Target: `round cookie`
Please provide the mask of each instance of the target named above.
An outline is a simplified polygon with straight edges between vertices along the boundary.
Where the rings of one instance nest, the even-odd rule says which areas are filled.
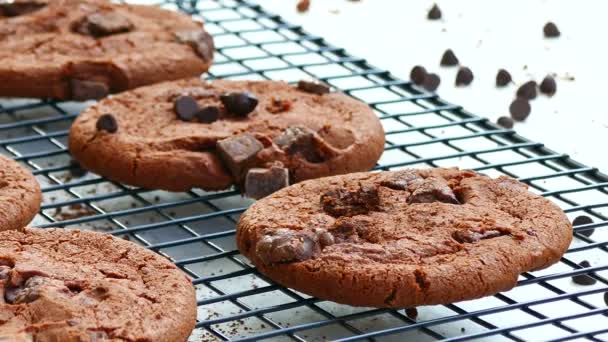
[[[195,79],[162,83],[140,88],[104,99],[80,114],[70,129],[69,144],[71,153],[84,167],[113,180],[141,187],[180,191],[196,187],[208,190],[224,189],[235,183],[243,185],[247,192],[258,192],[251,197],[260,197],[274,188],[299,181],[323,176],[367,170],[374,166],[383,150],[384,134],[379,120],[367,105],[340,93],[325,93],[328,89],[319,84],[303,82],[297,87],[276,81],[236,81],[218,80],[207,82]]]
[[[74,230],[25,228],[24,231],[0,231],[0,288],[2,292],[0,308],[0,340],[55,341],[185,341],[194,327],[196,319],[195,291],[189,278],[173,264],[161,256],[124,240],[103,234]]]
[[[41,191],[38,183],[32,174],[16,162],[6,157],[0,155],[0,231],[7,230],[20,229],[27,225],[37,213],[40,207],[41,199]]]
[[[558,261],[572,240],[572,227],[564,213],[553,203],[528,191],[526,185],[505,176],[494,179],[473,172],[454,169],[429,169],[374,173],[358,173],[306,181],[281,190],[255,203],[241,216],[236,235],[239,250],[254,263],[261,272],[281,284],[320,298],[357,306],[392,307],[398,308],[449,303],[476,298],[511,289],[522,272],[544,268]]]
[[[0,96],[65,99],[78,100],[98,99],[109,94],[149,84],[199,75],[207,70],[212,62],[214,46],[212,38],[204,29],[202,23],[194,21],[187,15],[153,6],[118,4],[103,0],[16,0],[0,3]]]

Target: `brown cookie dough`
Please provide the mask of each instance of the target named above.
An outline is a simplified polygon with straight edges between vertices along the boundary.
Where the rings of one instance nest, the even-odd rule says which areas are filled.
[[[248,177],[247,187],[258,197],[266,189],[274,189],[278,184],[268,184],[264,178],[264,189],[251,183],[263,176],[259,168],[283,168],[288,170],[290,183],[323,176],[367,170],[374,166],[383,150],[384,134],[379,120],[368,106],[343,94],[317,94],[304,91],[283,82],[271,81],[234,81],[218,80],[207,82],[195,79],[163,83],[134,90],[106,98],[79,115],[70,131],[69,142],[71,154],[86,168],[114,180],[141,187],[180,191],[196,187],[208,190],[224,189],[233,184],[243,185]],[[208,123],[200,118],[200,112],[216,112],[218,119]],[[256,169],[254,174],[247,177],[249,169]],[[286,180],[281,177],[275,177],[282,185]],[[107,119],[110,114],[114,121]]]
[[[186,341],[194,326],[196,317],[195,291],[188,277],[163,257],[129,242],[104,234],[74,230],[54,229],[33,229],[27,228],[23,231],[5,231],[0,234],[0,340],[55,341]]]
[[[476,298],[511,289],[522,272],[544,268],[558,261],[569,245],[572,237],[572,227],[564,213],[553,203],[528,191],[526,185],[507,177],[493,179],[473,172],[454,169],[429,169],[374,173],[357,173],[306,181],[281,190],[255,203],[241,216],[236,235],[239,250],[253,262],[262,273],[281,284],[320,298],[357,306],[394,307],[398,308],[448,303]]]
[[[41,191],[38,183],[32,174],[27,170],[14,161],[4,156],[0,155],[0,231],[5,230],[21,229],[30,222],[37,213],[40,207],[41,199]]]
[[[0,3],[0,96],[84,100],[101,98],[109,94],[157,82],[195,76],[205,72],[212,63],[214,46],[213,41],[200,22],[196,22],[186,15],[152,6],[118,4],[103,0],[17,0]]]

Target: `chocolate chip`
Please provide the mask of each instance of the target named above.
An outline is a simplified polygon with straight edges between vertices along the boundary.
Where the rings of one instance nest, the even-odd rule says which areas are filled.
[[[441,59],[440,64],[442,66],[455,66],[459,64],[459,60],[451,49],[447,49],[444,53]]]
[[[496,77],[496,86],[499,87],[503,87],[508,85],[512,80],[512,78],[510,74],[507,70],[503,69],[499,69],[499,70]]]
[[[220,100],[228,112],[237,116],[245,117],[255,109],[258,104],[258,100],[255,95],[249,92],[232,92],[220,96]]]
[[[520,86],[516,93],[516,96],[519,97],[525,98],[531,100],[536,98],[537,96],[537,83],[534,81],[529,81]]]
[[[513,128],[514,124],[514,121],[510,117],[502,116],[497,119],[497,124],[502,127],[510,129]]]
[[[46,6],[46,3],[35,1],[22,0],[18,1],[0,2],[0,16],[11,17],[19,16],[33,12],[38,10]]]
[[[187,121],[192,121],[195,115],[199,110],[198,104],[194,98],[190,96],[178,96],[174,102],[174,110],[180,120]]]
[[[429,11],[427,15],[427,19],[432,20],[436,20],[441,19],[442,15],[442,13],[437,4],[433,4],[432,8]]]
[[[187,31],[183,31],[175,32],[174,34],[177,40],[181,43],[187,44],[191,46],[202,59],[206,61],[211,61],[213,58],[213,53],[215,48],[213,39],[211,35],[204,30],[200,29],[200,30]]]
[[[456,76],[455,86],[467,86],[473,81],[474,77],[474,76],[470,68],[466,67],[461,67],[458,72]]]
[[[102,37],[115,34],[128,32],[133,30],[134,26],[128,18],[116,12],[100,12],[96,13],[92,13],[81,20],[76,26],[75,30],[79,33],[96,37]]]
[[[273,139],[273,142],[280,148],[284,150],[291,155],[300,155],[309,162],[317,163],[323,160],[315,147],[313,139],[314,139],[314,131],[311,130],[305,127],[295,126],[291,126],[286,129],[278,136]]]
[[[118,129],[117,121],[116,121],[115,117],[111,114],[102,114],[98,119],[96,125],[97,130],[100,131],[106,131],[110,133],[115,133]]]
[[[419,85],[423,84],[424,81],[427,75],[427,72],[425,68],[421,66],[414,66],[411,71],[410,74],[410,79],[415,83],[413,84]]]
[[[527,99],[518,97],[511,104],[509,108],[510,113],[512,118],[516,121],[524,121],[529,115],[531,111],[530,105]]]
[[[297,88],[302,91],[319,95],[328,94],[330,91],[330,87],[327,85],[317,81],[310,81],[300,80],[298,83]]]
[[[293,231],[286,229],[278,229],[268,233],[256,243],[256,254],[265,264],[294,262],[307,260],[313,257],[320,249],[314,236],[305,232]]]
[[[269,168],[253,168],[248,171],[245,180],[245,195],[251,198],[258,199],[268,196],[278,190],[288,186],[289,184],[289,173],[288,169],[280,167],[273,167]]]
[[[596,279],[592,277],[587,274],[581,274],[573,276],[572,277],[573,282],[579,285],[586,285],[586,286],[595,284],[597,281]],[[588,261],[584,260],[578,264],[583,268],[587,268],[591,267],[591,265]]]
[[[196,118],[199,122],[208,124],[217,121],[219,118],[220,112],[218,107],[214,106],[206,106],[198,111],[195,115]]]
[[[348,189],[338,188],[330,190],[322,194],[320,198],[320,202],[325,212],[335,217],[346,216],[351,216],[365,214],[371,211],[378,210],[379,206],[379,198],[376,188],[369,186],[361,185],[356,189]]]
[[[439,202],[455,204],[459,204],[459,203],[455,195],[445,180],[441,178],[429,177],[429,178],[418,180],[409,186],[407,187],[413,190],[406,202],[410,204],[417,203],[426,203]]]
[[[297,3],[296,7],[298,12],[303,13],[308,11],[310,6],[310,0],[299,0]]]
[[[72,176],[78,178],[82,177],[87,174],[87,170],[83,169],[78,161],[74,159],[71,159],[69,165],[69,171]]]
[[[263,149],[263,145],[252,135],[248,133],[244,133],[239,135],[224,139],[217,142],[217,147],[220,157],[237,180],[240,180],[245,170],[249,168],[255,160],[257,153]]]
[[[572,226],[577,226],[591,224],[593,223],[593,220],[588,216],[584,215],[580,215],[575,218],[572,222]],[[583,235],[587,237],[589,237],[594,233],[595,229],[591,229],[587,230],[582,230],[578,231],[578,229],[576,232]]]
[[[432,73],[428,74],[427,74],[424,80],[422,85],[426,90],[431,91],[435,91],[438,87],[440,83],[440,78],[437,74]]]
[[[460,230],[452,233],[452,238],[460,243],[474,243],[479,241],[483,239],[488,239],[506,235],[509,233],[507,232],[496,230],[473,231],[471,230]]]
[[[394,190],[398,190],[402,191],[408,189],[408,185],[413,181],[420,178],[417,174],[408,170],[406,171],[397,171],[391,177],[380,182],[380,185]]]
[[[547,22],[543,28],[543,30],[545,37],[550,38],[554,38],[558,37],[562,34],[561,33],[557,27],[553,22]]]
[[[79,101],[94,100],[98,100],[105,97],[109,94],[109,88],[107,84],[103,82],[99,81],[72,79],[70,80],[71,96],[72,100]]]
[[[545,94],[549,96],[553,96],[556,92],[556,83],[555,79],[551,76],[547,75],[543,80],[539,86],[540,92]]]

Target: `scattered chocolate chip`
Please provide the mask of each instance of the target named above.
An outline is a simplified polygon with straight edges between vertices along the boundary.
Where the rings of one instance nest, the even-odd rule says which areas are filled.
[[[517,93],[516,91],[516,96],[519,97],[525,98],[529,100],[535,99],[537,96],[537,83],[534,81],[528,81],[518,88]]]
[[[320,196],[320,202],[325,212],[335,217],[346,216],[351,216],[365,214],[371,211],[378,210],[379,204],[379,199],[377,191],[374,187],[364,185],[360,185],[358,189],[348,189],[338,188],[330,190]]]
[[[102,37],[115,34],[128,32],[134,29],[132,22],[127,17],[115,12],[99,12],[97,13],[93,13],[83,18],[80,22],[76,24],[75,31],[79,33],[96,37]]]
[[[249,92],[232,92],[220,96],[220,100],[228,112],[241,117],[245,117],[255,109],[258,104],[258,100],[256,96]]]
[[[78,161],[74,159],[71,159],[69,165],[69,171],[72,176],[78,178],[83,177],[88,172],[84,169],[83,169]]]
[[[543,80],[539,86],[540,92],[545,94],[549,96],[553,96],[555,94],[556,90],[556,83],[555,79],[551,76],[547,75]]]
[[[575,218],[572,222],[572,226],[577,226],[591,224],[593,223],[593,220],[588,216],[584,215],[580,215]],[[594,233],[595,229],[591,229],[587,230],[577,231],[578,233],[583,235],[587,237],[589,237]]]
[[[506,235],[508,235],[508,232],[497,230],[474,231],[470,230],[460,230],[452,233],[452,238],[460,243],[474,243],[479,241],[483,239],[488,239]]]
[[[174,110],[180,120],[187,121],[192,121],[195,115],[199,110],[198,104],[194,98],[190,96],[178,96],[174,102]]]
[[[473,81],[474,77],[474,76],[470,68],[466,67],[461,67],[458,72],[456,76],[455,85],[458,86],[468,86]]]
[[[245,170],[249,168],[255,160],[257,153],[263,149],[263,145],[252,135],[248,133],[244,133],[239,135],[224,139],[217,142],[217,149],[221,158],[236,180],[240,180]]]
[[[323,83],[316,81],[310,81],[300,80],[298,83],[297,88],[300,90],[310,93],[317,94],[317,95],[328,94],[330,91],[330,87],[327,85]]]
[[[418,312],[416,308],[407,308],[406,307],[405,312],[408,318],[413,319],[411,320],[416,320],[418,316]]]
[[[459,204],[459,202],[451,189],[443,178],[428,177],[430,178],[416,180],[415,182],[408,187],[412,192],[406,202],[410,204],[415,203],[426,203],[439,202],[455,204]]]
[[[278,136],[273,139],[273,142],[280,148],[289,154],[294,155],[298,154],[308,161],[315,163],[322,161],[322,158],[318,152],[314,144],[314,136],[315,132],[305,127],[295,126],[291,126],[286,129]]]
[[[200,30],[187,31],[183,31],[175,32],[174,34],[177,40],[182,43],[190,45],[203,60],[208,61],[212,61],[215,47],[214,46],[214,42],[212,37],[209,33],[204,30],[200,29]]]
[[[419,85],[423,84],[424,81],[427,75],[427,72],[425,68],[421,66],[414,66],[411,71],[410,74],[410,79],[415,83],[413,84]]]
[[[557,27],[553,22],[547,22],[543,28],[543,30],[545,37],[550,38],[554,38],[558,37],[562,34],[561,33]]]
[[[307,260],[313,257],[320,249],[314,235],[306,232],[294,231],[287,229],[278,229],[267,233],[256,243],[256,255],[260,260],[266,264],[295,262]]]
[[[99,81],[81,80],[75,79],[70,80],[71,96],[72,100],[79,101],[94,100],[98,100],[105,97],[109,94],[109,88],[107,84],[103,82]]]
[[[217,121],[219,118],[220,112],[218,107],[214,106],[206,106],[198,111],[194,116],[199,122],[208,124]]]
[[[429,11],[427,15],[427,19],[432,20],[436,20],[441,19],[442,15],[442,13],[440,9],[437,5],[438,4],[433,4],[432,8]]]
[[[437,74],[432,73],[428,74],[427,74],[424,80],[422,85],[426,90],[431,91],[435,91],[438,87],[440,83],[440,78]]]
[[[258,199],[268,196],[278,190],[288,186],[289,184],[289,173],[288,169],[280,167],[273,167],[269,168],[252,168],[247,172],[245,180],[245,193],[247,197]]]
[[[529,115],[531,111],[531,107],[527,99],[519,97],[518,96],[511,104],[509,108],[510,113],[512,118],[516,121],[524,121]]]
[[[33,12],[38,10],[46,6],[46,4],[38,1],[22,0],[18,1],[0,2],[0,16],[11,17],[19,16]]]
[[[100,131],[106,131],[110,133],[115,133],[118,129],[117,121],[116,121],[115,117],[111,114],[102,114],[98,119],[96,125],[97,130]]]
[[[499,87],[503,87],[508,85],[512,80],[512,78],[510,74],[507,70],[503,69],[499,69],[499,70],[496,76],[496,86]]]
[[[597,280],[586,274],[580,274],[578,275],[572,276],[572,278],[573,282],[579,285],[591,285],[596,284]],[[578,264],[583,268],[587,268],[591,267],[591,264],[586,260],[583,261]]]
[[[451,49],[447,49],[444,53],[441,59],[440,64],[442,66],[455,66],[459,64],[459,60]]]
[[[296,7],[298,12],[303,13],[308,11],[310,6],[310,0],[299,0]]]
[[[502,116],[497,119],[497,124],[502,127],[510,129],[513,128],[514,124],[514,121],[510,117]]]

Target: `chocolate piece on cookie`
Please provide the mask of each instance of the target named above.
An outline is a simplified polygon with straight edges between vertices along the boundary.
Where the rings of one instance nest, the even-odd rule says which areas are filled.
[[[131,31],[134,27],[133,23],[129,19],[129,18],[117,12],[111,12],[101,11],[87,15],[74,25],[74,30],[79,33],[96,37],[102,37],[114,34],[123,33]]]
[[[237,227],[237,245],[242,254],[249,258],[261,273],[280,284],[319,298],[351,305],[400,308],[449,303],[477,298],[508,290],[515,286],[520,273],[544,268],[558,261],[572,240],[572,226],[562,210],[548,200],[528,191],[526,185],[508,177],[491,178],[471,171],[438,168],[371,173],[355,173],[309,180],[292,185],[254,203],[241,217]]]
[[[245,180],[245,193],[249,198],[259,199],[269,195],[280,189],[289,186],[289,173],[287,168],[273,166],[269,168],[253,168],[248,171]]]
[[[0,231],[21,229],[30,222],[37,213],[40,207],[41,199],[41,191],[38,183],[32,174],[16,162],[6,157],[0,155]]]
[[[118,126],[117,122],[115,118],[112,114],[102,114],[98,119],[96,123],[96,127],[98,131],[105,131],[109,133],[114,133],[118,130]]]
[[[230,113],[240,117],[245,117],[255,109],[259,102],[255,95],[250,92],[231,92],[220,96],[221,101],[228,113]]]
[[[85,80],[76,79],[72,79],[70,82],[71,95],[71,99],[76,101],[97,100],[101,99],[109,94],[110,90],[108,86],[105,82],[101,81]]]
[[[216,106],[206,106],[195,113],[195,117],[199,122],[204,123],[208,123],[206,124],[212,123],[218,120],[220,116],[220,111],[218,107]]]
[[[0,336],[9,341],[19,341],[25,331],[29,341],[186,341],[196,322],[196,305],[195,290],[189,278],[166,258],[119,238],[104,234],[74,230],[25,228],[21,231],[0,231],[0,287],[2,291],[0,311],[4,323],[0,327]]]
[[[22,15],[30,13],[38,10],[46,6],[47,1],[41,0],[12,0],[8,1],[0,1],[0,17],[13,17]]]
[[[314,131],[305,127],[291,126],[286,129],[278,136],[274,138],[273,142],[280,148],[290,154],[301,154],[307,161],[314,162],[320,162],[322,158],[314,143],[315,133]]]
[[[316,81],[312,81],[300,80],[297,85],[297,88],[302,91],[318,95],[321,95],[330,93],[330,88],[326,84]]]
[[[206,60],[213,60],[214,44],[212,36],[203,29],[196,29],[198,30],[183,31],[175,32],[175,36],[177,41],[190,45],[198,55],[202,58]]]
[[[199,107],[196,101],[193,97],[187,95],[183,95],[176,98],[174,104],[174,110],[178,117],[180,119],[184,121],[191,121],[199,111]]]
[[[217,149],[221,158],[235,179],[240,179],[245,171],[250,167],[253,166],[256,159],[257,153],[263,149],[263,145],[252,135],[248,133],[245,133],[240,135],[224,139],[217,142]]]

